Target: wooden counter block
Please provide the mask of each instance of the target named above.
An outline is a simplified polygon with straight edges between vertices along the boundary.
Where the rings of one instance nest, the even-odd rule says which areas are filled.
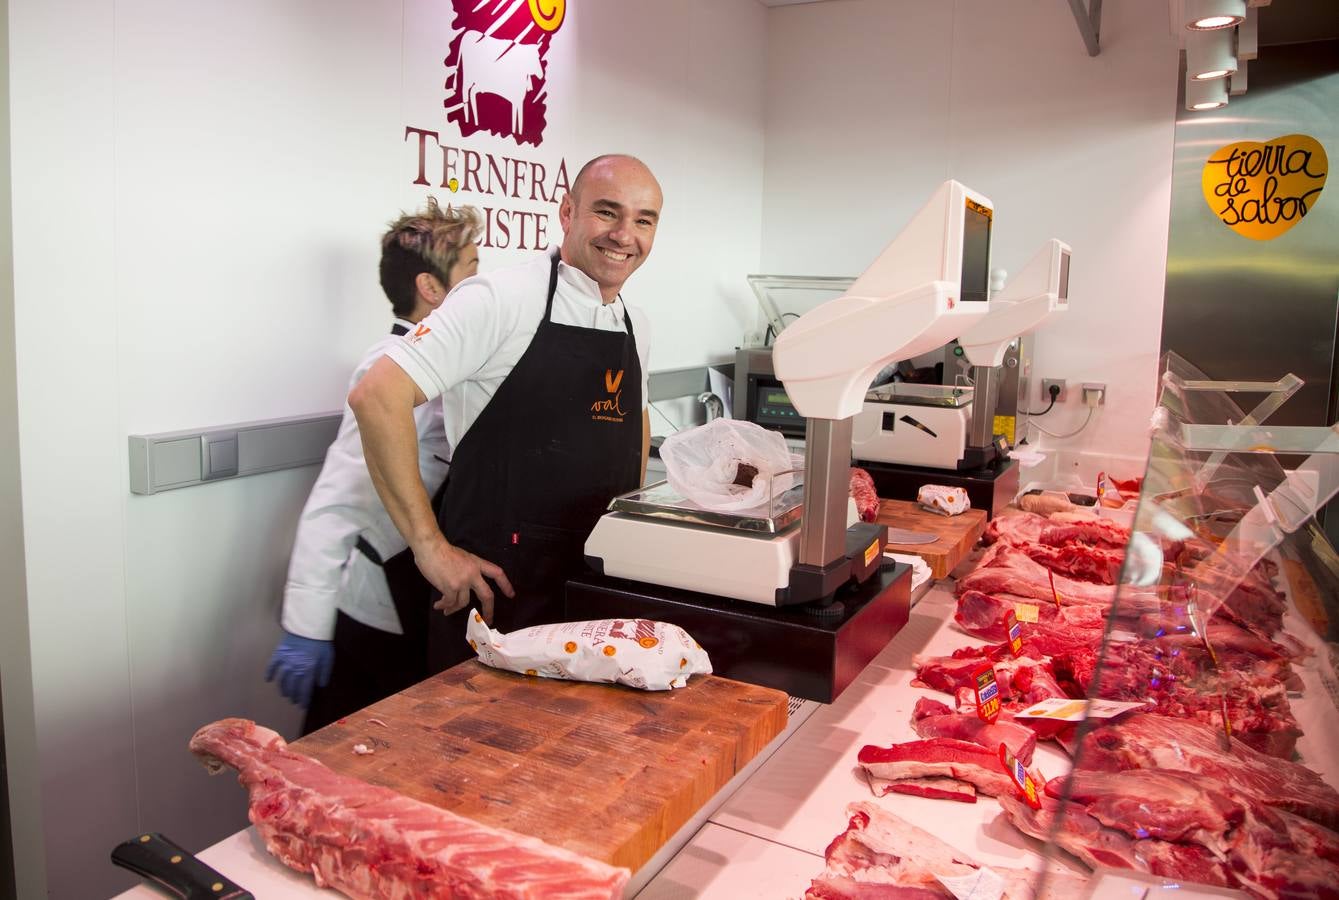
[[[528,834],[604,862],[637,870],[709,799],[786,726],[787,694],[714,676],[694,676],[686,688],[652,693],[622,686],[562,681],[503,672],[470,660],[295,742],[293,747],[334,769],[481,822]],[[361,742],[376,751],[370,755],[356,755],[351,748]]]
[[[880,501],[880,508],[876,522],[882,525],[938,535],[936,542],[914,545],[908,545],[889,543],[887,549],[894,552],[921,556],[931,568],[932,577],[937,580],[946,577],[968,553],[983,533],[987,522],[986,511],[972,508],[957,516],[945,516],[925,510],[915,502],[885,499]]]

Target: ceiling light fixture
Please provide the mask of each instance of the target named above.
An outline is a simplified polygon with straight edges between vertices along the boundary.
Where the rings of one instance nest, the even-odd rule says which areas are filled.
[[[1235,54],[1234,35],[1230,29],[1221,31],[1194,32],[1186,36],[1186,55],[1187,73],[1190,78],[1196,80],[1208,80],[1224,78],[1237,70],[1238,62]]]
[[[1228,104],[1227,84],[1225,79],[1203,80],[1195,80],[1187,78],[1185,86],[1185,108],[1190,111],[1204,111],[1222,108]]]
[[[1230,28],[1242,22],[1246,16],[1246,0],[1186,0],[1185,9],[1185,27],[1193,31],[1210,31]]]

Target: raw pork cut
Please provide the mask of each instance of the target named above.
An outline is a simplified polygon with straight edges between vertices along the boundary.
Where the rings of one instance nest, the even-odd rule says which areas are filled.
[[[1339,825],[1339,794],[1313,771],[1301,765],[1258,752],[1235,737],[1230,739],[1230,752],[1224,752],[1222,742],[1227,740],[1221,729],[1198,722],[1142,713],[1097,727],[1083,738],[1077,759],[1082,768],[1111,771],[1134,769],[1159,769],[1197,773],[1214,778],[1257,803],[1293,812],[1331,829]]]
[[[1016,787],[1004,770],[997,754],[973,743],[943,738],[895,744],[887,748],[870,745],[862,746],[857,759],[870,778],[872,788],[878,793],[894,792],[920,794],[916,780],[928,778],[947,778],[969,783],[980,793],[993,796],[1014,791]]]
[[[876,803],[851,803],[846,810],[849,820],[847,829],[830,843],[825,852],[827,870],[812,883],[805,900],[865,900],[871,898],[950,898],[954,896],[935,876],[951,878],[973,875],[981,867],[979,863],[929,833],[882,809]],[[1031,900],[1038,873],[1008,868],[991,869],[1004,881],[1004,897],[1010,900]],[[1081,896],[1086,885],[1085,878],[1066,874],[1053,874],[1048,880],[1048,890],[1036,895],[1037,900],[1053,900]]]
[[[984,722],[976,714],[966,715],[954,712],[946,704],[924,697],[918,700],[913,711],[912,726],[918,736],[924,739],[945,738],[966,741],[977,744],[988,750],[997,750],[1002,742],[1023,765],[1030,765],[1037,739],[1035,731],[1002,719],[992,724]]]
[[[191,739],[190,748],[214,774],[227,765],[236,768],[250,795],[249,816],[271,854],[293,869],[313,875],[319,887],[334,887],[352,898],[378,898],[620,898],[631,873],[530,837],[478,823],[439,808],[334,772],[315,760],[292,751],[280,735],[248,720],[233,718],[203,726]]]

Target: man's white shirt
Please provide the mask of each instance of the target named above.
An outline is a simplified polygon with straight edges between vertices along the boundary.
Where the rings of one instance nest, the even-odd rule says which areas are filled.
[[[396,634],[403,634],[383,571],[354,546],[361,535],[385,562],[408,546],[382,505],[367,469],[356,419],[346,402],[338,432],[301,514],[285,587],[281,626],[291,633],[323,641],[333,638],[337,609],[365,625]],[[451,448],[443,429],[442,404],[431,402],[418,406],[414,412],[419,450],[420,473],[431,496],[440,486],[447,472]],[[403,343],[403,338],[388,334],[366,352],[349,381],[350,390],[390,348]],[[415,326],[406,320],[395,319],[412,334]]]
[[[544,315],[553,249],[533,261],[475,276],[460,283],[442,304],[421,322],[419,326],[385,353],[406,372],[432,404],[432,399],[441,396],[447,440],[455,448],[528,348]],[[583,272],[560,262],[552,312],[553,323],[612,331],[626,331],[622,299],[604,305],[597,284]],[[641,369],[642,408],[646,409],[649,354],[649,322],[639,309],[628,308]]]

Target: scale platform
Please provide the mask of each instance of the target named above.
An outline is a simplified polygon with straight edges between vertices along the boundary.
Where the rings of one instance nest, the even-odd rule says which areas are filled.
[[[587,564],[593,571],[614,577],[674,587],[769,606],[783,606],[797,601],[790,588],[791,570],[797,560],[803,507],[803,483],[791,473],[783,473],[791,476],[785,484],[779,485],[772,499],[753,509],[726,512],[707,510],[681,496],[664,481],[615,498],[587,538],[584,551]],[[847,525],[858,522],[853,502],[848,500]]]
[[[716,675],[785,691],[794,696],[826,703],[834,701],[909,620],[911,568],[889,560],[862,585],[845,587],[836,594],[841,610],[825,618],[796,607],[775,607],[736,601],[698,592],[591,573],[571,579],[566,583],[565,618],[570,621],[634,616],[683,626],[708,652]]]

